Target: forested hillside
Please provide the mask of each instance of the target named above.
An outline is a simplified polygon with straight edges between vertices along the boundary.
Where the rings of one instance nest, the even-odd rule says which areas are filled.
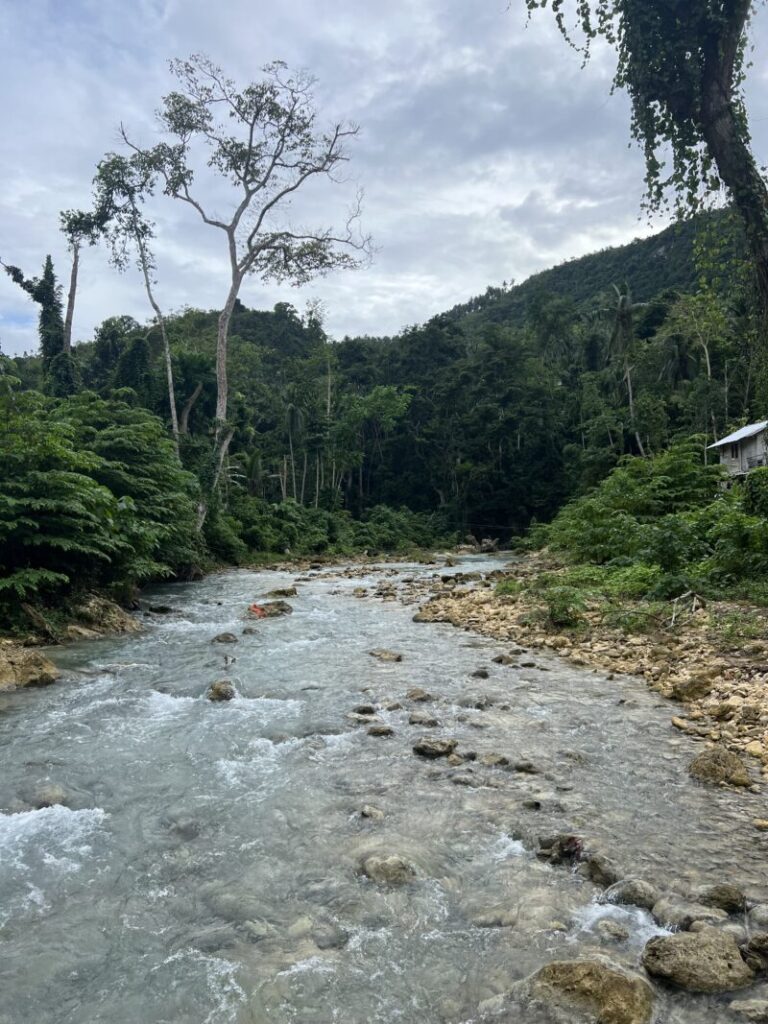
[[[42,357],[3,360],[4,447],[12,456],[3,509],[5,588],[21,596],[77,578],[99,584],[117,577],[139,581],[167,573],[187,573],[210,554],[225,561],[243,561],[255,553],[394,548],[469,534],[510,539],[536,521],[548,521],[566,500],[596,484],[625,454],[653,455],[677,439],[701,434],[701,445],[759,411],[749,297],[731,256],[725,278],[720,250],[712,250],[711,219],[566,264],[502,295],[484,297],[391,338],[328,339],[317,309],[302,315],[286,303],[264,312],[236,304],[231,323],[230,408],[232,436],[219,489],[197,538],[194,513],[211,483],[210,441],[215,415],[216,312],[190,310],[166,319],[180,424],[179,467],[171,437],[162,340],[157,327],[120,315],[103,322],[93,339],[73,348],[73,379],[57,377],[55,360]],[[55,303],[41,310],[41,339],[60,313]],[[718,215],[718,237],[730,248],[727,215]],[[32,511],[49,513],[51,529],[28,521]],[[646,268],[653,252],[666,269],[653,276]],[[97,484],[78,498],[78,478]],[[693,287],[670,287],[675,277]]]

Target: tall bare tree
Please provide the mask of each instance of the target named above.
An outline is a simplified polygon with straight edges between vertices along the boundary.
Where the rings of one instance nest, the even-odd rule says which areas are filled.
[[[165,194],[191,207],[205,224],[222,233],[228,261],[229,282],[218,320],[216,359],[217,392],[213,484],[216,489],[233,432],[227,424],[228,396],[227,352],[231,317],[243,281],[250,273],[268,279],[299,284],[333,269],[357,266],[370,255],[370,239],[359,231],[360,197],[359,192],[342,229],[296,227],[286,218],[287,208],[295,193],[314,178],[339,183],[339,174],[348,157],[344,146],[359,133],[356,125],[339,121],[326,130],[320,128],[313,96],[313,79],[304,72],[290,73],[282,61],[265,66],[262,79],[239,88],[207,56],[196,54],[187,59],[169,62],[179,88],[165,96],[157,116],[166,139],[147,149],[138,145],[121,125],[123,141],[161,176]],[[225,216],[217,212],[221,201],[220,183],[213,200],[199,181],[202,155],[207,155],[207,167],[233,188],[233,203]]]
[[[64,320],[63,351],[67,353],[71,350],[72,329],[80,263],[80,255],[83,244],[94,245],[105,229],[108,217],[106,210],[98,207],[93,211],[67,210],[60,213],[60,223],[61,229],[67,240],[72,259],[66,309]]]
[[[154,293],[153,284],[154,259],[150,246],[153,235],[153,226],[143,214],[143,202],[153,189],[153,171],[148,161],[140,154],[134,154],[131,158],[109,153],[99,164],[94,181],[97,208],[109,211],[109,228],[107,232],[112,264],[122,271],[128,264],[130,247],[134,250],[138,267],[142,274],[146,293],[162,338],[172,431],[178,451],[180,429],[176,403],[172,359],[165,318]]]

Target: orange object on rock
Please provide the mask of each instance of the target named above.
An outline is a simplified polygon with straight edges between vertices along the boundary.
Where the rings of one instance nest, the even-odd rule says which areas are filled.
[[[263,607],[253,602],[249,607],[248,611],[255,616],[259,618],[267,617],[267,614]]]

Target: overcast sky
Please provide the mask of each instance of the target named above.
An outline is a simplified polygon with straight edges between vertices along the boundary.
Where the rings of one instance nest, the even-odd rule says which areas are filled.
[[[348,184],[300,200],[291,215],[331,223],[344,209],[356,182],[365,188],[364,227],[373,234],[378,251],[371,268],[332,275],[299,289],[247,280],[240,299],[258,309],[288,300],[302,312],[309,299],[322,299],[330,335],[394,333],[506,280],[519,280],[557,262],[649,233],[639,216],[643,169],[641,155],[628,145],[628,105],[624,95],[610,96],[611,55],[603,51],[586,69],[556,35],[546,14],[527,27],[523,0],[389,0],[384,4],[353,0],[75,0],[0,0],[0,86],[3,95],[0,158],[0,257],[33,275],[50,251],[61,281],[66,284],[70,262],[57,224],[60,209],[87,206],[95,162],[118,145],[116,126],[122,121],[144,142],[156,141],[152,112],[172,83],[166,59],[203,50],[240,83],[258,77],[261,66],[278,57],[317,76],[316,98],[324,119],[350,118],[363,129],[352,149]],[[227,264],[220,234],[200,224],[186,205],[163,198],[151,210],[157,224],[158,299],[167,311],[187,306],[217,308],[227,291]],[[100,249],[85,252],[73,335],[84,341],[105,317],[122,313],[149,318],[138,273],[115,274]],[[36,307],[3,274],[0,278],[0,345],[7,354],[36,348]],[[758,157],[768,157],[768,102],[763,45],[757,45],[750,80],[750,105]],[[756,26],[757,39],[765,38],[765,12]]]

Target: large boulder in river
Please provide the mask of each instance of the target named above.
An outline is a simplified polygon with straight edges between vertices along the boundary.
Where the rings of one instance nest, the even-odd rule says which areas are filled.
[[[598,1024],[650,1024],[653,1013],[653,993],[647,982],[639,976],[603,959],[557,961],[547,964],[524,982],[523,987],[529,998],[555,1010],[564,1010],[570,1014],[574,1011],[584,1013],[584,1024],[588,1021]]]
[[[60,674],[54,663],[37,651],[8,644],[0,646],[0,691],[5,691],[28,687],[46,686],[55,682]]]
[[[391,855],[387,858],[373,855],[367,857],[362,861],[361,868],[363,874],[376,883],[387,885],[401,885],[406,884],[415,878],[416,873],[414,867],[403,858],[397,855]]]
[[[642,962],[649,974],[667,981],[687,991],[703,993],[714,993],[731,991],[750,985],[755,975],[743,959],[734,937],[728,933],[712,928],[705,928],[697,932],[680,932],[667,936],[657,936],[648,941],[642,955]]]
[[[736,786],[750,786],[751,780],[748,771],[744,763],[738,755],[722,746],[717,746],[703,750],[689,765],[689,774],[700,781],[715,784],[725,783]]]
[[[750,1022],[753,1024],[768,1024],[768,999],[750,999],[748,1000],[738,1000],[731,1002],[729,1008],[731,1012],[735,1014],[742,1020]]]
[[[729,883],[718,883],[700,888],[695,894],[697,902],[706,906],[718,908],[730,914],[744,912],[746,905],[746,897],[742,890]]]

